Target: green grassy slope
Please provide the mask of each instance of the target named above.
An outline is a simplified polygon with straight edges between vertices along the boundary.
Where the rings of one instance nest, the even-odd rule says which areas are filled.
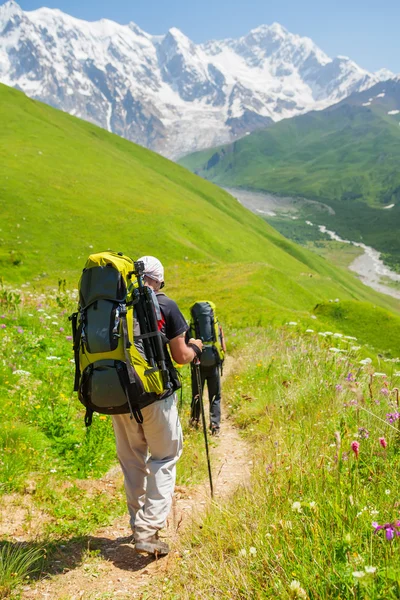
[[[362,93],[354,95],[337,105],[325,110],[282,121],[267,129],[252,134],[230,145],[185,157],[180,163],[197,173],[219,184],[263,190],[283,194],[321,200],[334,208],[336,215],[319,214],[319,219],[331,228],[337,228],[343,237],[363,241],[392,256],[393,261],[400,265],[400,240],[398,234],[400,222],[400,138],[399,115],[390,113],[400,109],[400,82],[386,82]],[[387,211],[383,208],[393,203],[395,207]]]
[[[308,316],[316,304],[335,298],[377,303],[384,308],[398,308],[398,303],[365,287],[349,273],[331,266],[326,260],[289,242],[262,220],[246,210],[228,194],[166,159],[84,122],[29,99],[15,90],[0,85],[0,201],[1,205],[0,258],[1,273],[6,282],[19,284],[27,281],[36,286],[66,278],[69,287],[75,284],[87,255],[93,251],[111,248],[124,251],[134,257],[149,253],[159,256],[166,264],[168,291],[186,308],[196,295],[214,297],[226,323],[232,325],[262,324],[274,319],[281,321],[294,316]]]

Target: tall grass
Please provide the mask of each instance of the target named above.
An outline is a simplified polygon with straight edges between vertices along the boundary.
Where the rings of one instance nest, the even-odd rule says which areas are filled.
[[[39,547],[33,547],[28,545],[3,542],[0,547],[0,598],[8,598],[11,592],[17,588],[23,582],[27,582],[32,574],[38,571],[45,555],[44,551]]]
[[[360,599],[396,599],[400,593],[400,525],[399,495],[400,445],[397,393],[394,389],[400,382],[398,362],[370,363],[363,358],[353,340],[286,331],[281,334],[272,331],[266,336],[255,336],[247,351],[246,367],[232,379],[225,393],[236,421],[249,443],[249,458],[254,464],[251,487],[240,489],[228,503],[213,506],[197,534],[186,538],[178,568],[160,587],[154,597],[190,599],[194,598],[249,599],[261,598]]]

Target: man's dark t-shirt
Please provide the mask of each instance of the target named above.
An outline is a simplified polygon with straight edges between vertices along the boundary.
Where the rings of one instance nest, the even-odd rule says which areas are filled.
[[[175,302],[162,293],[157,293],[156,295],[161,310],[162,316],[161,323],[159,322],[160,331],[170,340],[186,332],[190,328]]]

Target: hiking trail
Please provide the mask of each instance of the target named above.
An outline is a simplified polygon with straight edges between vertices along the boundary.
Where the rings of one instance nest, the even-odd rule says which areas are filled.
[[[48,570],[52,575],[33,584],[22,587],[20,600],[44,599],[53,600],[91,600],[117,598],[124,600],[139,598],[144,586],[148,585],[152,578],[166,574],[180,555],[179,546],[179,537],[182,530],[191,527],[198,527],[201,518],[210,502],[209,478],[201,484],[193,487],[177,486],[172,508],[167,525],[160,536],[171,545],[171,554],[157,560],[152,557],[139,555],[135,552],[127,514],[115,520],[112,525],[101,528],[84,539],[87,550],[82,551],[82,540],[67,542],[61,545]],[[228,411],[222,411],[221,435],[216,443],[210,447],[214,488],[214,502],[218,502],[230,496],[238,486],[248,483],[251,467],[247,446],[229,418],[223,415]],[[113,468],[101,479],[86,484],[117,489],[122,480],[122,475],[119,466]],[[225,379],[233,369],[234,358],[227,357],[224,370]]]

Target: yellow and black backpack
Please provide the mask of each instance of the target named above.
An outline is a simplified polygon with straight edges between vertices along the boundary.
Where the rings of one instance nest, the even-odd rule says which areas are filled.
[[[191,320],[190,323],[190,333],[191,337],[203,340],[203,350],[200,359],[201,365],[205,367],[211,367],[219,365],[222,372],[222,367],[224,359],[223,340],[223,333],[217,317],[214,303],[209,301],[198,301],[190,307]]]
[[[165,355],[165,337],[159,330],[161,315],[156,296],[151,288],[143,285],[143,263],[133,261],[121,253],[103,252],[89,256],[79,282],[79,300],[78,311],[71,316],[74,343],[75,369],[75,380],[74,391],[78,392],[79,399],[86,408],[85,425],[91,425],[93,412],[111,415],[129,413],[140,423],[144,422],[140,409],[169,394],[174,390],[169,365]]]

